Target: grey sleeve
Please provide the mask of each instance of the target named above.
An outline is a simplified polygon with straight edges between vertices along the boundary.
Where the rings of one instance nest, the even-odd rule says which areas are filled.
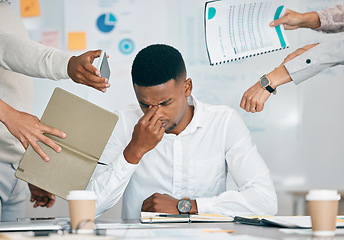
[[[0,66],[6,69],[33,77],[55,79],[53,80],[61,79],[65,79],[69,78],[67,70],[68,63],[71,56],[67,53],[62,52],[58,49],[47,47],[30,39],[30,38],[14,34],[0,33]]]
[[[284,64],[284,65],[293,81],[296,84],[298,84],[313,76],[317,74],[324,69],[338,65],[344,65],[344,36],[342,33],[338,39],[323,42],[304,53]]]

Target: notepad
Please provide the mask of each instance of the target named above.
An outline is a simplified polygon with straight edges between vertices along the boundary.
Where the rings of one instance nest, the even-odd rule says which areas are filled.
[[[216,214],[189,214],[191,215],[184,214],[186,215],[171,214],[152,212],[141,212],[141,215],[140,219],[141,223],[168,223],[199,222],[232,222],[233,218],[232,217],[228,217]]]
[[[284,14],[285,8],[281,1],[235,0],[218,0],[206,2],[204,15],[206,44],[209,60],[211,65],[215,65],[223,63],[235,61],[288,48],[289,44],[282,25],[271,28],[269,24],[272,20],[277,19]]]
[[[311,223],[311,219],[310,216],[286,216],[254,217],[249,217],[235,216],[234,219],[235,222],[239,222],[245,224],[260,226],[272,227],[287,228],[303,228],[307,229],[312,227]],[[340,221],[340,219],[338,216],[337,224],[337,228],[343,228],[344,226],[344,222]]]
[[[59,153],[55,152],[52,148],[40,142],[39,145],[50,158],[50,162],[45,162],[34,150],[31,146],[28,147],[15,173],[15,176],[29,183],[65,199],[70,190],[84,190],[86,187],[92,175],[100,157],[118,120],[118,116],[62,89],[56,88],[45,110],[41,119],[41,123],[58,129],[66,133],[67,137],[64,139],[48,134],[45,135],[50,138],[59,145],[63,150]]]

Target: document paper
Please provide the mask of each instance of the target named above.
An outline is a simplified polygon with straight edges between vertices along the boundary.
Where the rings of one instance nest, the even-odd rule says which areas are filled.
[[[289,47],[289,45],[282,25],[270,28],[269,23],[273,20],[283,16],[285,9],[283,4],[279,1],[233,0],[220,0],[214,1],[206,2],[204,19],[205,23],[205,31],[206,43],[210,64],[215,65],[227,62],[234,61],[254,56],[279,50]]]

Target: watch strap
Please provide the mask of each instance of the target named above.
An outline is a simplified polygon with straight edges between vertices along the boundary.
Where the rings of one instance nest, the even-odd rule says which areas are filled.
[[[274,93],[275,91],[276,90],[269,85],[268,85],[264,88],[271,93]]]

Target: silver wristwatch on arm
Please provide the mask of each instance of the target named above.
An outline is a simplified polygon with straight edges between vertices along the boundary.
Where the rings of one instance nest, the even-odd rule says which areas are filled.
[[[179,212],[179,214],[190,214],[190,213],[192,206],[190,199],[191,198],[184,198],[180,200],[177,205],[177,208]]]

